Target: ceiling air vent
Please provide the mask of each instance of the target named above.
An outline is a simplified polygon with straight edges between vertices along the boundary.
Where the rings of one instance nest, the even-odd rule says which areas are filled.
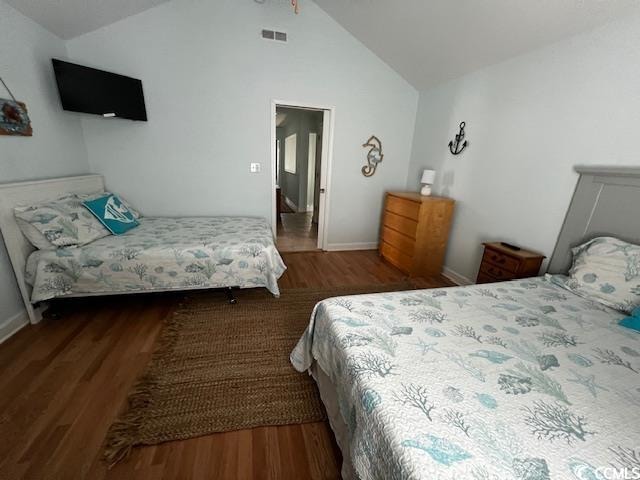
[[[263,29],[261,34],[263,39],[276,41],[283,42],[287,42],[287,33],[270,30]]]

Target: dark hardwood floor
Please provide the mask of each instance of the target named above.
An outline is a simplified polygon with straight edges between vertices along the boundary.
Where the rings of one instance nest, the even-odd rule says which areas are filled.
[[[130,387],[150,358],[162,321],[182,298],[181,294],[113,297],[70,301],[62,318],[27,327],[0,346],[0,479],[238,479],[337,479],[340,471],[339,455],[328,423],[267,427],[219,434],[135,449],[127,460],[108,470],[101,459],[103,441],[108,428],[123,405]],[[316,287],[335,285],[361,285],[396,282],[405,278],[401,272],[379,259],[376,252],[293,253],[282,255],[289,268],[280,281],[281,288]],[[444,277],[414,280],[417,287],[426,288],[451,285]]]

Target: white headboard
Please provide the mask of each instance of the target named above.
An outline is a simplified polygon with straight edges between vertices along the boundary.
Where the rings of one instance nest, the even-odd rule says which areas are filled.
[[[0,228],[15,274],[16,279],[31,323],[37,323],[40,319],[40,315],[34,309],[30,301],[31,295],[31,288],[24,279],[27,258],[35,249],[23,235],[15,220],[13,210],[16,205],[28,205],[56,198],[66,193],[88,193],[104,191],[104,181],[102,175],[86,175],[81,176],[57,178],[4,184],[0,184]]]
[[[576,167],[575,169],[580,175],[575,191],[548,267],[548,273],[566,274],[572,263],[572,248],[598,236],[613,236],[632,243],[640,244],[640,167]]]

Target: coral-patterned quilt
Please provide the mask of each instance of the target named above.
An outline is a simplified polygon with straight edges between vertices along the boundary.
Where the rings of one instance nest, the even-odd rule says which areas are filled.
[[[361,479],[522,479],[605,479],[613,472],[640,472],[640,334],[616,325],[622,314],[563,289],[551,277],[530,279],[487,285],[342,297],[325,300],[317,305],[307,329],[290,357],[297,370],[306,371],[314,360],[331,379],[337,391],[341,415],[349,430],[351,455],[355,470]]]
[[[264,219],[249,217],[198,217],[176,218],[144,217],[139,220],[140,225],[122,235],[111,235],[94,241],[82,247],[70,247],[53,250],[40,250],[32,253],[27,262],[26,279],[33,287],[32,301],[36,302],[56,297],[97,294],[197,289],[228,287],[266,287],[275,295],[279,295],[277,280],[286,268],[275,246],[271,228]]]

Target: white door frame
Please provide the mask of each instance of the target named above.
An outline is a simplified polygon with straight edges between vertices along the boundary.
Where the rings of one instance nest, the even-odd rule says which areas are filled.
[[[304,109],[319,110],[324,112],[322,137],[321,170],[320,189],[325,191],[320,196],[318,222],[318,249],[326,250],[328,243],[328,232],[330,205],[330,193],[333,152],[333,144],[335,120],[335,106],[330,106],[313,104],[297,101],[283,101],[273,99],[271,103],[271,133],[270,137],[271,147],[271,167],[272,173],[271,177],[272,199],[272,228],[275,238],[277,235],[276,188],[276,110],[278,106]]]

